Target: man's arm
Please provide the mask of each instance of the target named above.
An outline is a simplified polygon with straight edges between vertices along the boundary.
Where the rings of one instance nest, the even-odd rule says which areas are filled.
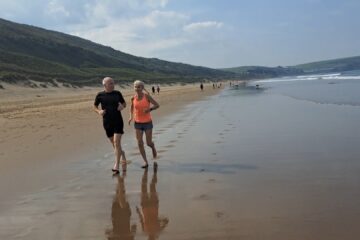
[[[106,113],[106,111],[98,108],[99,105],[101,101],[100,100],[99,94],[98,94],[95,99],[94,104],[93,110],[97,113],[102,116]]]
[[[93,110],[97,113],[102,116],[106,113],[106,110],[99,109],[98,106],[94,105],[94,106]]]
[[[119,103],[118,110],[120,111],[124,109],[124,107],[125,109],[127,105],[125,100],[122,95],[120,91],[119,94]]]

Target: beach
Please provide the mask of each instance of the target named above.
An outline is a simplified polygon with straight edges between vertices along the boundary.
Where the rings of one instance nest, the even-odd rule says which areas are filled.
[[[1,189],[6,190],[6,194],[2,195],[0,210],[5,204],[5,198],[30,192],[33,187],[45,186],[48,181],[55,178],[58,174],[51,172],[48,167],[56,169],[66,161],[76,161],[80,158],[99,158],[111,149],[102,126],[102,119],[93,110],[94,99],[97,92],[102,91],[102,88],[85,88],[75,89],[63,88],[33,89],[10,85],[6,85],[7,91],[1,91],[0,126],[1,135],[0,144],[0,174],[1,178],[0,183]],[[170,114],[188,103],[218,92],[218,89],[201,92],[198,86],[192,84],[185,86],[176,85],[172,86],[163,86],[159,95],[153,95],[161,105],[161,111],[157,111],[153,116],[156,121]],[[118,86],[129,106],[131,97],[134,93],[131,86]],[[125,134],[123,140],[125,144],[134,138],[133,127],[125,124]],[[129,107],[122,112],[124,122],[127,124]],[[39,177],[45,175],[43,179]]]
[[[314,97],[309,95],[309,89],[358,89],[358,82],[347,82],[337,79],[330,80],[337,84],[330,84],[325,80],[303,83],[256,82],[236,88],[213,89],[209,84],[202,93],[197,85],[167,87],[156,97],[162,107],[154,113],[154,139],[159,155],[156,168],[151,159],[148,171],[141,169],[142,160],[139,155],[133,131],[127,125],[122,144],[130,161],[126,173],[112,176],[113,153],[102,128],[101,120],[91,109],[96,89],[82,89],[80,94],[69,93],[61,97],[49,96],[42,104],[40,99],[32,102],[34,107],[19,108],[18,101],[28,101],[16,99],[1,110],[1,174],[0,239],[219,239],[245,239],[308,240],[355,239],[360,236],[360,231],[357,225],[360,219],[360,181],[359,177],[360,135],[358,124],[360,117],[360,104],[355,97],[351,103],[346,99],[331,98],[325,94],[319,99],[318,91],[314,91]],[[132,93],[130,89],[121,89],[128,103]],[[260,89],[254,88],[255,84],[260,84]],[[129,117],[124,113],[125,120]]]

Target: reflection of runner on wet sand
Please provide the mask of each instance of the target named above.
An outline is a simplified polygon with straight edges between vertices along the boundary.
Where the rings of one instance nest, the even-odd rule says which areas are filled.
[[[148,236],[148,239],[157,239],[162,231],[167,225],[169,222],[168,218],[164,217],[159,217],[159,202],[158,195],[156,190],[157,178],[157,163],[154,166],[154,171],[152,179],[150,185],[150,192],[148,193],[147,185],[148,183],[148,169],[145,169],[142,179],[141,194],[141,210],[137,207],[136,209],[139,216],[143,232]]]
[[[113,200],[112,207],[112,211],[111,215],[113,228],[106,230],[107,239],[112,240],[129,240],[133,239],[136,231],[136,224],[131,225],[130,221],[131,217],[131,211],[130,206],[128,201],[127,201],[125,188],[124,177],[120,176],[121,175],[116,175],[118,182],[116,193]]]

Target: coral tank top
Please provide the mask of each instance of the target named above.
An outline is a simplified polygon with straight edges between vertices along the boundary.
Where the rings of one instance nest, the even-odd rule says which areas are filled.
[[[147,98],[145,94],[144,94],[141,100],[138,100],[136,94],[133,99],[134,113],[134,118],[135,122],[140,123],[147,123],[152,121],[151,115],[150,112],[146,113],[144,112],[145,110],[150,108],[150,103]]]

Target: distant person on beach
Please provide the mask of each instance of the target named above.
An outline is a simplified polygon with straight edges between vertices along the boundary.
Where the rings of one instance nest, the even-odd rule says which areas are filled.
[[[144,146],[143,137],[144,131],[145,133],[147,146],[149,146],[152,150],[154,160],[157,156],[157,152],[154,143],[152,139],[152,131],[153,127],[152,118],[150,112],[158,108],[159,108],[159,104],[155,101],[145,89],[143,81],[135,80],[134,85],[135,95],[131,99],[131,103],[129,125],[133,119],[134,121],[134,127],[136,131],[136,137],[138,144],[139,150],[142,156],[145,163],[141,168],[148,168],[148,162],[145,151]]]
[[[204,89],[203,83],[201,83],[200,86],[201,91],[203,91],[203,87]]]
[[[167,226],[169,222],[169,218],[159,216],[159,199],[158,194],[156,189],[157,179],[157,165],[154,165],[154,172],[150,184],[150,188],[148,192],[148,169],[145,169],[142,177],[141,192],[141,210],[139,207],[135,207],[137,212],[140,220],[142,230],[146,236],[147,235],[149,240],[157,239],[161,233]]]
[[[215,84],[213,82],[213,89],[215,89]]]
[[[161,86],[157,85],[157,92],[159,95],[160,91],[160,87]]]
[[[155,94],[155,86],[152,86],[152,93]]]
[[[121,144],[121,138],[123,133],[124,135],[123,126],[124,126],[121,111],[126,107],[126,103],[120,91],[114,90],[115,88],[114,80],[109,77],[105,77],[102,81],[103,87],[104,85],[104,90],[98,93],[95,98],[94,105],[94,111],[98,113],[103,119],[103,126],[105,130],[106,134],[110,141],[114,149],[115,157],[115,162],[112,171],[119,174],[119,167],[120,159],[122,156],[122,165],[126,164],[126,160],[125,153],[122,149]],[[101,103],[101,109],[97,108]]]

